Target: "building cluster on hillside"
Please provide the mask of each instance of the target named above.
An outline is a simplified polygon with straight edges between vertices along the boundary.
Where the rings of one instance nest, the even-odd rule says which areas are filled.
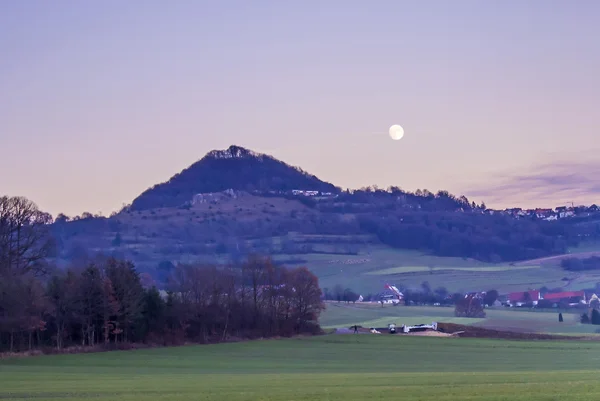
[[[292,190],[291,193],[293,195],[297,195],[314,197],[318,196],[325,197],[330,197],[337,196],[333,193],[331,192],[326,192],[311,190]]]
[[[575,291],[549,292],[543,292],[539,290],[530,290],[526,291],[514,292],[503,294],[499,294],[496,300],[490,305],[485,305],[485,307],[498,307],[533,308],[531,307],[548,309],[553,308],[559,308],[563,309],[572,308],[593,308],[600,309],[600,300],[594,291],[587,291],[583,290]],[[405,295],[392,285],[386,285],[384,291],[378,295],[378,302],[385,303],[396,304],[403,303],[405,299]],[[462,294],[465,298],[469,297],[473,299],[477,299],[481,301],[482,305],[486,303],[487,292],[483,291],[473,291]],[[450,305],[454,303],[452,300],[457,294],[448,294],[444,300],[437,301],[433,305]]]
[[[476,206],[474,204],[473,209],[460,208],[458,211],[466,212],[471,211],[482,213],[507,215],[516,218],[535,218],[550,221],[564,218],[581,217],[585,217],[600,212],[600,207],[594,204],[590,206],[580,205],[582,206],[558,206],[553,209],[549,208],[536,208],[532,209],[512,208],[508,208],[503,210],[489,209],[484,206]],[[297,190],[287,191],[285,193],[297,196],[316,197],[322,198],[337,197],[337,195],[330,192],[323,192],[312,190]],[[395,198],[398,202],[402,203],[404,208],[418,209],[422,208],[420,204],[413,204],[407,203],[407,195],[399,195]]]
[[[486,208],[483,204],[479,206],[473,203],[472,208],[464,207],[460,207],[456,211],[465,212],[472,212],[483,213],[492,215],[497,214],[509,216],[516,218],[535,218],[550,221],[564,218],[581,217],[585,217],[600,212],[600,207],[595,204],[588,206],[583,205],[577,206],[560,206],[553,208],[535,208],[531,209],[515,208],[509,208],[502,210]],[[272,195],[288,195],[301,196],[315,198],[335,198],[340,195],[330,192],[324,192],[316,190],[307,190],[296,189],[289,191],[266,191]],[[408,202],[408,197],[406,194],[396,195],[396,201],[402,204],[404,208],[417,209],[423,208],[419,203],[414,204]]]
[[[220,192],[210,193],[200,193],[193,196],[191,203],[193,205],[205,203],[217,203],[229,199],[236,199],[244,194],[240,191],[236,191],[232,189],[228,189]]]
[[[209,203],[214,204],[225,200],[238,198],[246,194],[246,192],[232,189],[228,189],[220,192],[204,193],[199,193],[194,195],[189,203],[193,205],[205,203]],[[310,190],[292,190],[290,191],[267,191],[266,193],[273,195],[288,195],[301,196],[315,198],[326,198],[337,197],[335,193]],[[250,192],[256,195],[261,195],[266,192],[260,191],[252,191]]]
[[[498,298],[494,304],[489,306],[522,307],[555,308],[592,307],[600,308],[600,302],[598,296],[592,292],[587,293],[583,290],[575,291],[547,292],[544,293],[539,290],[529,290],[527,291],[513,292],[505,294],[499,294]],[[465,293],[465,295],[472,295],[476,298],[485,299],[486,292]]]
[[[600,208],[596,204],[589,206],[560,206],[553,209],[539,208],[533,209],[511,208],[502,210],[486,209],[485,212],[489,214],[497,214],[508,215],[517,218],[530,218],[534,217],[540,219],[551,221],[563,218],[569,218],[579,216],[589,216],[590,214],[599,212]]]
[[[337,197],[338,195],[331,192],[326,192],[314,190],[303,190],[296,189],[289,191],[278,191],[274,190],[264,191],[253,191],[258,194],[266,193],[272,195],[289,195],[311,197],[324,197],[328,198],[333,197]]]
[[[543,294],[538,290],[530,290],[521,292],[512,292],[502,298],[502,303],[507,306],[517,307],[530,306],[546,307],[555,308],[560,307],[564,308],[589,305],[593,302],[597,302],[598,298],[596,294],[591,294],[588,298],[583,290],[578,291],[548,292]]]

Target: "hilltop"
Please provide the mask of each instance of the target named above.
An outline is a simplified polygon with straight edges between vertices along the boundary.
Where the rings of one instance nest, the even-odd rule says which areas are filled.
[[[258,153],[232,144],[227,150],[212,150],[201,159],[165,182],[157,185],[145,191],[132,202],[130,210],[137,211],[181,206],[191,201],[196,194],[221,192],[227,190],[236,190],[250,192],[286,192],[294,190],[310,190],[331,193],[336,193],[340,191],[332,184],[323,181],[297,167],[291,166],[269,155]]]

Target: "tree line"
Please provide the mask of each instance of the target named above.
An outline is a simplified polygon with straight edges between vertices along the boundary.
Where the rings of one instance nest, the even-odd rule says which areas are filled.
[[[561,267],[566,270],[571,271],[600,270],[600,257],[596,256],[592,256],[588,258],[580,258],[574,257],[566,258],[561,260]]]
[[[488,262],[512,261],[530,259],[556,254],[565,253],[568,246],[577,244],[576,236],[565,227],[549,222],[540,222],[514,219],[506,216],[493,216],[477,213],[410,211],[382,211],[378,213],[360,215],[359,222],[362,230],[374,234],[383,243],[392,247],[404,249],[427,250],[438,256],[457,257],[466,257]]]
[[[52,239],[47,229],[48,221],[33,203],[23,198],[0,198],[0,351],[17,351],[49,347],[60,349],[71,346],[100,347],[137,343],[172,345],[188,342],[216,342],[236,338],[270,337],[319,332],[318,317],[323,308],[318,279],[304,267],[288,268],[275,264],[269,257],[251,256],[239,264],[227,266],[192,264],[180,264],[170,270],[166,292],[159,292],[155,287],[145,288],[133,263],[111,257],[98,257],[61,269],[51,266],[46,259],[52,254]]]
[[[274,265],[269,258],[252,257],[239,266],[181,265],[175,266],[169,281],[169,291],[162,295],[155,287],[144,288],[135,267],[131,262],[109,258],[55,272],[45,280],[29,275],[3,275],[2,294],[0,301],[0,350],[19,351],[35,348],[52,347],[59,349],[72,345],[91,346],[125,343],[148,343],[162,345],[177,345],[187,341],[200,343],[224,341],[232,338],[249,338],[279,336],[319,332],[318,317],[323,307],[317,278],[304,267],[290,269]]]
[[[386,189],[379,188],[376,185],[353,190],[347,190],[338,194],[338,196],[327,205],[327,202],[320,202],[325,205],[320,209],[334,210],[338,212],[345,212],[365,210],[361,205],[377,205],[388,204],[388,206],[400,206],[412,209],[431,211],[448,211],[485,210],[486,207],[484,203],[478,205],[474,202],[470,201],[466,196],[457,196],[452,194],[445,190],[441,190],[434,194],[434,193],[426,189],[423,190],[419,189],[414,192],[406,191],[395,186],[391,186]]]

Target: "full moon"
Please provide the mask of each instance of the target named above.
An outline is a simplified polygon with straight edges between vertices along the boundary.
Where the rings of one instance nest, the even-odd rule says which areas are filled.
[[[399,125],[392,125],[389,130],[389,134],[392,139],[395,140],[401,140],[404,135],[404,129]]]

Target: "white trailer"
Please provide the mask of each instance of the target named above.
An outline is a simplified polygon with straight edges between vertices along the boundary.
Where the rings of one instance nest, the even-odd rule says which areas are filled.
[[[414,325],[410,326],[402,325],[401,330],[402,328],[402,332],[406,333],[410,333],[412,331],[424,331],[428,329],[432,330],[437,331],[437,322],[432,322],[431,326],[426,324]]]

